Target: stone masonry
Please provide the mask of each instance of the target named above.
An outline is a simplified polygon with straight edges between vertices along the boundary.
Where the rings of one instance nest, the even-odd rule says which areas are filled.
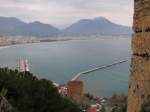
[[[131,73],[129,82],[128,97],[128,112],[141,112],[141,107],[144,101],[150,98],[150,0],[134,0],[134,16],[133,31],[134,31],[132,39],[132,49],[133,53],[131,65]]]
[[[76,103],[81,103],[83,98],[83,82],[78,80],[77,80],[75,81],[68,81],[67,86],[67,96],[74,101],[78,102]]]
[[[150,56],[150,0],[134,0],[135,4],[134,2],[134,17],[133,32],[134,30],[132,41],[132,46],[133,54],[140,55],[146,55]]]

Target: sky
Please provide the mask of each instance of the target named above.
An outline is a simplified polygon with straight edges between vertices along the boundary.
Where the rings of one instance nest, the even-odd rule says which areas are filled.
[[[113,22],[124,25],[128,26],[132,26],[133,12],[133,0],[0,0],[0,16],[12,17],[16,17],[26,22],[40,21],[46,23],[51,24],[59,28],[64,28],[77,21],[81,19],[90,19],[95,18],[101,16],[105,17]]]

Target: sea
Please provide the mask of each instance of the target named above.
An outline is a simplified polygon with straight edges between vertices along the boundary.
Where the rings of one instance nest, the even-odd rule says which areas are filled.
[[[14,45],[6,47],[0,47],[0,67],[8,67],[12,69],[16,68],[18,60],[21,59],[27,59],[29,64],[29,68],[31,72],[39,78],[45,78],[53,81],[60,84],[66,84],[70,80],[77,74],[80,72],[99,67],[119,61],[128,60],[126,63],[124,63],[104,69],[99,70],[82,76],[80,78],[84,83],[84,93],[90,93],[97,96],[104,97],[108,97],[114,94],[122,94],[126,95],[128,90],[128,82],[130,73],[131,47],[131,38],[129,37],[123,38],[117,37],[115,38],[104,38],[84,40],[75,40],[61,41],[41,43],[24,44],[20,45]]]

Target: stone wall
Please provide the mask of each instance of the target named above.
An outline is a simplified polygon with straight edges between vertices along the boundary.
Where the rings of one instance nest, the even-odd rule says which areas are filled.
[[[148,17],[147,17],[143,19],[145,21],[140,20],[139,23],[138,21],[134,27],[134,31],[135,33],[133,35],[132,42],[132,46],[133,54],[143,55],[144,54],[148,54],[146,55],[150,56],[150,16]]]
[[[67,96],[71,99],[79,103],[82,102],[83,94],[83,82],[81,81],[69,81],[67,84]]]
[[[146,57],[144,58],[140,56],[133,56],[131,66],[131,72],[129,84],[128,101],[128,112],[140,112],[141,106],[145,99],[150,98],[150,60]]]
[[[94,107],[90,107],[85,111],[88,112],[97,112],[96,108]]]
[[[134,19],[142,18],[146,16],[150,15],[150,11],[149,7],[150,5],[150,1],[148,0],[134,0]],[[135,19],[134,21],[136,21]]]
[[[135,4],[134,9],[134,18],[133,31],[134,31],[132,39],[132,49],[133,53],[131,67],[131,73],[129,82],[128,99],[128,112],[141,112],[141,107],[143,103],[146,99],[150,98],[150,0],[134,0]]]
[[[133,29],[134,31],[132,43],[132,48],[134,55],[135,53],[141,55],[146,53],[147,54],[150,56],[150,45],[148,45],[150,41],[150,38],[148,38],[150,35],[150,0],[133,0],[135,1],[134,12],[134,20]]]

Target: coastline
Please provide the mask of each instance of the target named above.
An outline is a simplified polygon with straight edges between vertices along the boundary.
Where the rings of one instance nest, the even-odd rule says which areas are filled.
[[[73,37],[64,37],[54,38],[56,37],[50,38],[44,38],[28,37],[0,37],[0,48],[7,48],[14,45],[25,44],[40,43],[55,42],[67,41],[74,40],[88,40],[99,39],[103,39],[101,40],[106,39],[116,39],[125,38],[129,38],[132,36],[110,36],[104,35],[106,36],[89,36]]]
[[[18,45],[15,45],[9,48],[3,49],[0,50],[1,52],[2,50],[0,57],[1,64],[2,66],[6,66],[6,65],[11,68],[12,68],[16,67],[16,63],[20,58],[24,59],[28,59],[29,63],[30,70],[34,73],[40,78],[47,78],[57,82],[61,84],[64,84],[70,77],[75,76],[72,74],[75,74],[81,71],[91,67],[93,67],[88,64],[93,64],[93,66],[99,66],[116,59],[117,58],[124,57],[124,52],[125,53],[128,53],[128,46],[126,46],[126,44],[119,44],[122,43],[128,42],[126,40],[131,41],[128,39],[123,39],[119,38],[121,39],[106,39],[80,40],[73,40],[61,42],[57,41],[57,42],[38,43]],[[120,75],[119,80],[116,79],[118,82],[123,88],[126,88],[126,85],[124,85],[124,82],[126,82],[126,75],[128,73],[124,68],[126,69],[126,65],[124,65],[120,68],[116,69],[115,68],[112,70],[117,70]],[[99,94],[99,91],[104,88],[101,85],[99,90],[91,89],[91,85],[87,83],[86,82],[86,87],[85,91],[88,92],[89,87],[90,88],[92,92],[96,93],[97,96],[104,96],[102,95],[108,96],[112,94],[110,93],[112,92],[108,93],[103,92]],[[114,52],[110,54],[110,51],[114,50],[120,46],[120,45],[124,47],[119,48],[117,52],[121,51],[122,53],[121,55]],[[121,89],[117,90],[117,86],[114,90],[113,88],[112,91],[117,91],[121,92],[126,93],[126,89]],[[95,80],[101,77],[101,74],[99,77],[99,72],[95,72],[95,77],[93,77]],[[92,86],[95,87],[97,86],[96,83],[91,80]],[[86,81],[91,79],[90,76],[88,78],[82,78]],[[119,82],[121,77],[125,78],[123,79],[121,85],[120,82]],[[108,76],[109,72],[105,72],[104,70],[104,75]],[[101,53],[101,50],[102,52],[104,47],[107,52]],[[90,54],[95,54],[93,58],[91,55],[85,55],[89,54],[90,51]],[[63,78],[61,79],[59,78],[62,74]],[[97,83],[101,84],[104,79],[99,83],[98,81]],[[84,61],[75,61],[79,59]],[[113,47],[112,46],[116,48],[111,49],[109,49]],[[88,51],[89,48],[93,50]],[[10,54],[14,54],[11,56],[10,58]],[[72,54],[74,52],[75,56]],[[115,85],[114,81],[112,82]],[[80,52],[80,54],[76,53]],[[87,56],[86,58],[85,60],[85,56]],[[70,68],[69,70],[66,68]],[[108,54],[108,57],[104,57],[107,56]],[[116,78],[116,76],[113,77]],[[109,87],[110,86],[108,82]],[[121,69],[121,74],[120,72]],[[112,74],[114,73],[113,71]]]
[[[51,38],[47,38],[41,39],[37,38],[31,39],[33,38],[28,38],[24,37],[20,38],[16,37],[18,38],[10,37],[6,37],[6,40],[5,38],[4,40],[5,37],[0,37],[0,48],[4,48],[9,47],[15,45],[30,44],[35,43],[39,43],[54,42],[68,41],[73,40],[82,40],[97,39],[95,38],[86,38],[88,37],[80,38],[55,38],[57,39]]]

